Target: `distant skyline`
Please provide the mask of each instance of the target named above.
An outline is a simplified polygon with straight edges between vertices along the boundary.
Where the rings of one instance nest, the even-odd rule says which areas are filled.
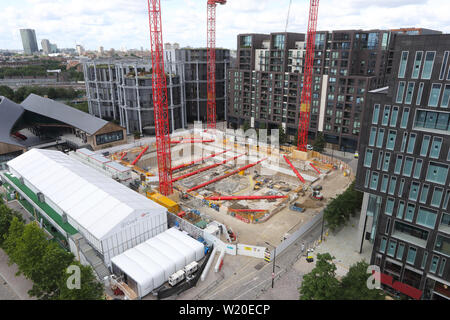
[[[147,1],[141,0],[17,0],[13,1],[1,1],[2,22],[0,26],[0,49],[22,49],[19,29],[28,28],[35,30],[39,48],[42,38],[57,44],[59,48],[75,48],[75,44],[81,44],[87,50],[98,50],[99,46],[103,46],[105,50],[126,48],[131,49],[150,48]],[[318,30],[369,29],[387,29],[405,27],[421,27],[449,33],[448,14],[450,10],[450,0],[321,0],[319,9]],[[267,33],[285,31],[289,0],[228,0],[227,5],[217,5],[217,27],[216,46],[236,50],[236,36],[240,33]],[[164,42],[178,42],[181,46],[206,47],[206,0],[161,0]],[[306,33],[308,13],[309,0],[292,0],[287,32]]]

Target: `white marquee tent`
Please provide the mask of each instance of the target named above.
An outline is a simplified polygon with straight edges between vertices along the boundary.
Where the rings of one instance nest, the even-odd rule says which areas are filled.
[[[201,260],[204,256],[204,248],[203,244],[175,228],[170,228],[164,232],[119,255],[112,258],[113,271],[126,274],[128,281],[128,285],[137,293],[139,297],[144,297],[154,289],[157,288],[167,281],[170,275],[183,268],[191,262]]]
[[[100,173],[96,170],[58,151],[38,149],[31,150],[8,162],[9,169],[12,174],[23,179],[25,185],[35,193],[41,192],[44,196],[45,202],[63,217],[67,217],[67,221],[85,237],[89,243],[103,255],[105,263],[109,265],[112,257],[125,251],[166,230],[167,226],[166,208],[110,178]]]

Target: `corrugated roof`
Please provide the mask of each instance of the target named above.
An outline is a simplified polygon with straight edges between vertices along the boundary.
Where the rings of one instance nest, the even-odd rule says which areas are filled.
[[[17,122],[24,112],[24,108],[20,105],[13,102],[5,97],[0,96],[0,142],[22,147],[26,146],[17,139],[11,137],[11,131],[16,122]]]
[[[114,230],[121,229],[121,225],[135,219],[139,219],[143,215],[149,214],[152,219],[160,215],[164,215],[167,209],[142,195],[111,179],[94,169],[58,151],[39,149],[33,149],[8,162],[8,166],[41,192],[53,203],[62,210],[74,221],[99,240],[105,239],[108,235],[113,234]]]
[[[30,94],[21,104],[25,110],[39,114],[59,121],[70,125],[92,135],[107,124],[109,122],[91,115],[56,101],[33,94]]]

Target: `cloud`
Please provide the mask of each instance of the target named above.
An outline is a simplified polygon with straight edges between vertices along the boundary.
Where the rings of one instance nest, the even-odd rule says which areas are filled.
[[[22,48],[19,28],[32,28],[36,30],[38,42],[45,37],[60,47],[73,47],[78,43],[90,49],[96,49],[100,46],[111,48],[149,48],[149,28],[147,6],[147,1],[143,0],[19,0],[12,2],[1,1],[0,8],[2,19],[0,26],[0,48],[15,49]],[[359,29],[385,29],[401,27],[423,27],[449,32],[448,17],[450,10],[450,0],[324,0],[320,2],[318,26],[318,30]],[[226,5],[217,5],[217,36],[216,43],[218,47],[236,48],[236,36],[240,33],[266,33],[284,31],[287,15],[289,0],[229,0]],[[177,42],[184,46],[206,46],[206,0],[161,0],[164,42]],[[307,26],[309,0],[292,0],[288,27],[288,31],[305,33]]]

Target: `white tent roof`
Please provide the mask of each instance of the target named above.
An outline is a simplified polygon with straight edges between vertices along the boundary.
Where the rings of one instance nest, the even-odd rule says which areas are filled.
[[[139,245],[120,254],[112,258],[112,263],[119,268],[136,282],[140,288],[140,297],[144,296],[167,281],[170,275],[192,262],[197,261],[204,257],[204,246],[199,242],[175,228],[171,228]]]
[[[155,215],[165,214],[166,208],[160,205],[119,183],[107,177],[96,170],[58,151],[38,149],[33,149],[8,162],[8,166],[30,183],[82,227],[92,234],[96,238],[101,240],[107,237],[116,227],[139,214],[146,213]]]

